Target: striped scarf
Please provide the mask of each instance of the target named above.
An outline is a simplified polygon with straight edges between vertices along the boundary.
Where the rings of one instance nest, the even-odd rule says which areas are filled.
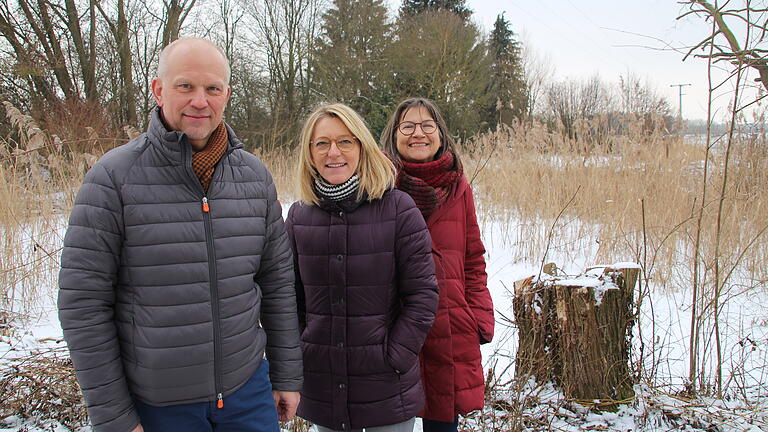
[[[344,182],[340,184],[334,185],[327,182],[321,177],[318,176],[315,180],[315,188],[320,197],[333,202],[338,202],[350,197],[352,194],[356,193],[359,185],[359,178],[358,174],[355,174]]]
[[[192,167],[206,193],[211,182],[216,165],[226,151],[228,142],[228,135],[227,130],[222,121],[212,133],[204,149],[200,151],[193,153],[192,160]]]
[[[461,167],[457,165],[452,152],[446,151],[441,157],[434,161],[423,163],[413,163],[401,160],[403,167],[398,173],[396,184],[398,188],[409,194],[414,200],[426,220],[451,195],[463,173]]]

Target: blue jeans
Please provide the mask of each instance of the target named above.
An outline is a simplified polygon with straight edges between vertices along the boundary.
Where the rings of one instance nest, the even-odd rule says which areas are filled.
[[[224,398],[224,408],[216,408],[216,401],[157,407],[133,400],[145,432],[275,432],[279,432],[277,413],[272,395],[272,389],[268,374],[268,361],[264,359],[255,373],[243,386],[234,393]]]
[[[426,419],[422,419],[423,431],[426,432],[456,432],[458,428],[458,416],[456,416],[453,423],[437,421],[433,420]]]

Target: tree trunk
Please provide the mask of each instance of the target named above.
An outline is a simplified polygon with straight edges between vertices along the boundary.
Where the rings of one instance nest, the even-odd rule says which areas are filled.
[[[66,25],[72,37],[72,41],[76,51],[83,79],[85,96],[88,101],[93,102],[98,102],[98,92],[96,84],[95,60],[95,56],[90,54],[85,45],[80,24],[80,15],[74,0],[65,0],[66,14]],[[91,35],[95,30],[95,12],[93,4],[94,0],[90,0],[89,5],[91,24]],[[91,48],[91,53],[95,49],[93,37],[89,41]]]
[[[4,15],[0,14],[0,32],[10,44],[14,51],[17,63],[16,67],[18,75],[32,83],[34,87],[32,88],[31,97],[34,107],[38,109],[45,109],[44,105],[53,106],[58,106],[61,101],[56,95],[54,91],[42,75],[35,70],[37,65],[34,64],[29,53],[18,38],[10,21]]]
[[[119,92],[119,100],[118,115],[122,124],[137,125],[137,118],[135,98],[135,88],[132,75],[132,54],[130,46],[130,35],[128,27],[128,21],[125,10],[125,0],[118,0],[117,5],[117,18],[113,22],[97,1],[93,3],[107,23],[110,30],[115,40],[119,62],[119,77],[121,88]]]
[[[633,294],[639,268],[615,265],[591,270],[588,275],[574,279],[550,278],[533,282],[533,277],[516,282],[513,304],[515,319],[519,329],[519,342],[515,368],[518,378],[534,377],[540,383],[552,380],[560,386],[566,397],[585,401],[602,400],[611,403],[622,401],[633,396],[632,381],[628,368],[631,333],[634,322],[633,309]]]
[[[555,310],[555,300],[554,291],[539,283],[532,285],[533,276],[514,283],[515,291],[513,306],[515,321],[518,327],[518,349],[516,357],[516,376],[521,377],[535,377],[537,381],[543,383],[551,380],[560,375],[559,365],[555,358],[554,346],[559,338],[557,332]]]
[[[162,46],[163,48],[179,38],[180,30],[188,14],[195,4],[197,0],[186,1],[172,0],[168,3],[166,3],[165,16],[165,22],[163,27],[162,42]]]
[[[67,70],[65,61],[58,38],[53,32],[52,24],[48,12],[48,4],[41,0],[38,0],[38,5],[37,16],[34,12],[31,5],[25,0],[19,0],[19,5],[33,30],[38,40],[38,44],[43,48],[47,65],[53,72],[57,82],[66,99],[76,97],[72,80]]]

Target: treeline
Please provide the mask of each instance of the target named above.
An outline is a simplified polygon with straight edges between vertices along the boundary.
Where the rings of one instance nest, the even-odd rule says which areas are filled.
[[[551,83],[552,69],[538,60],[524,58],[522,45],[506,17],[500,14],[487,36],[472,20],[472,13],[463,0],[404,0],[393,17],[383,0],[334,0],[330,5],[320,0],[115,0],[107,3],[96,0],[5,0],[0,3],[0,97],[32,115],[44,128],[63,137],[83,136],[85,130],[106,137],[128,124],[142,129],[154,104],[150,90],[160,49],[180,36],[203,36],[221,45],[231,62],[233,96],[225,116],[248,146],[269,148],[290,145],[304,116],[317,102],[344,101],[364,115],[375,135],[379,133],[394,105],[404,97],[419,95],[434,99],[443,110],[452,132],[463,137],[520,119],[532,119],[534,115],[572,136],[576,119],[632,113],[669,115],[669,106],[636,78],[628,77],[616,91],[597,78],[583,82]]]

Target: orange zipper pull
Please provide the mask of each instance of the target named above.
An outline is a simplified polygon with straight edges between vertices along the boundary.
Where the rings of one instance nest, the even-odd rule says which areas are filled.
[[[209,208],[207,197],[203,197],[202,202],[202,210],[204,213],[208,213],[210,209]]]
[[[217,398],[217,408],[222,409],[224,406],[222,395],[221,393],[218,393]]]

